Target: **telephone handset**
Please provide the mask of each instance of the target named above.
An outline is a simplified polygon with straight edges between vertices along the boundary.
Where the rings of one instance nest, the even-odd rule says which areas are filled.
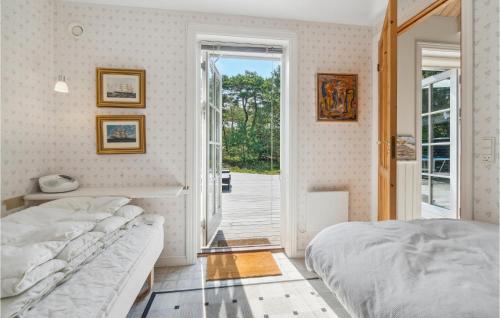
[[[40,188],[42,192],[50,193],[54,193],[67,192],[75,190],[79,187],[78,181],[74,178],[70,176],[64,175],[47,175],[49,176],[40,177],[39,182]]]

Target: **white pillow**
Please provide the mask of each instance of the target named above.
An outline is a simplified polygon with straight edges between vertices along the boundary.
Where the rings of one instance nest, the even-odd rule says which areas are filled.
[[[90,213],[100,212],[113,213],[121,207],[125,205],[130,202],[130,199],[123,197],[98,197],[94,198],[90,197],[74,197],[70,198],[66,198],[53,201],[42,204],[39,206],[57,208],[70,210],[75,211],[82,211]]]
[[[125,205],[120,208],[115,212],[115,216],[119,216],[124,218],[128,221],[132,220],[133,219],[144,212],[144,209],[138,206],[132,205]]]
[[[112,216],[110,217],[105,219],[97,224],[93,230],[93,231],[102,232],[106,234],[114,231],[117,230],[125,224],[128,222],[125,218],[118,216]]]

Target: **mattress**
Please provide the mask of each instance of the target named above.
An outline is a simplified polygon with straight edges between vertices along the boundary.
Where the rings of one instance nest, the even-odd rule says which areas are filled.
[[[475,222],[441,219],[443,220],[417,220],[408,222],[396,221],[374,222],[354,222],[338,224],[323,230],[311,241],[306,250],[306,266],[317,273],[353,317],[386,317],[403,318],[424,317],[429,318],[490,317],[495,318],[499,317],[499,288],[498,245],[499,237],[497,225]]]
[[[69,280],[59,286],[31,309],[25,316],[29,318],[49,317],[53,318],[62,317],[83,317],[87,318],[108,317],[123,317],[128,311],[148,274],[152,269],[163,247],[163,229],[162,224],[155,223],[150,225],[146,224],[141,224],[133,228],[95,258],[71,276]]]

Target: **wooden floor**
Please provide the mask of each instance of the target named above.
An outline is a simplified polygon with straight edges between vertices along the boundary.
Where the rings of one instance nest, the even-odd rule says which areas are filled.
[[[280,245],[280,184],[279,175],[266,175],[239,173],[231,172],[231,190],[224,188],[222,196],[222,222],[214,241],[223,240],[233,240],[259,238],[267,238],[273,244]]]

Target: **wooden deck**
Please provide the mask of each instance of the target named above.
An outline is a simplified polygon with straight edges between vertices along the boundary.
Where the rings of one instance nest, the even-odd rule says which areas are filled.
[[[266,175],[239,173],[231,172],[231,188],[229,192],[225,187],[222,196],[222,221],[216,236],[214,242],[221,240],[239,240],[244,239],[267,238],[271,244],[280,245],[280,184],[279,175]]]

